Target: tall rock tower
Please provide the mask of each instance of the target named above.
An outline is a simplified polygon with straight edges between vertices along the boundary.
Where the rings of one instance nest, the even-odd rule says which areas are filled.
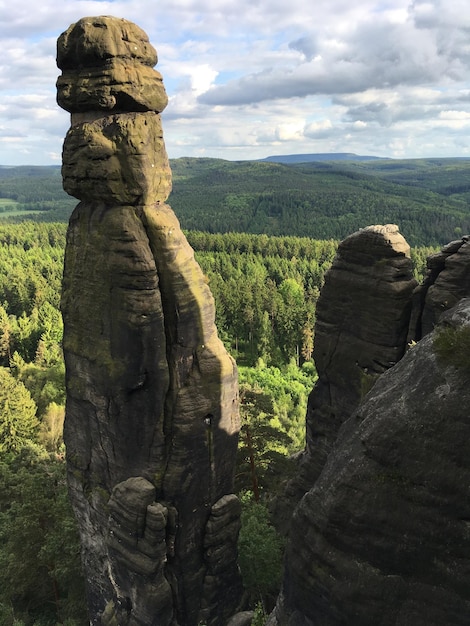
[[[106,626],[223,624],[236,609],[241,588],[235,558],[240,512],[238,500],[231,492],[239,426],[236,366],[218,338],[214,322],[214,301],[200,268],[171,208],[165,204],[171,190],[171,174],[163,140],[160,114],[168,102],[160,74],[153,69],[158,57],[143,30],[125,20],[112,17],[89,17],[72,24],[58,39],[57,63],[62,72],[57,83],[59,105],[71,113],[71,126],[63,143],[63,189],[80,200],[69,222],[62,295],[67,394],[65,436],[70,496],[80,529],[91,623]]]
[[[327,274],[316,309],[314,359],[319,378],[309,397],[306,419],[306,448],[298,458],[298,472],[289,484],[283,498],[278,499],[276,511],[279,528],[287,534],[293,510],[304,494],[312,488],[318,478],[335,443],[340,428],[356,409],[381,374],[400,360],[405,353],[413,293],[417,283],[414,278],[409,246],[395,224],[369,226],[354,233],[341,242],[331,267]]]

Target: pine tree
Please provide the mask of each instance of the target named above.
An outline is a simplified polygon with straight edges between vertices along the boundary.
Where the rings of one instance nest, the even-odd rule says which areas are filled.
[[[24,445],[29,441],[34,439],[38,425],[38,421],[36,417],[36,405],[29,392],[21,381],[16,380],[10,373],[7,368],[0,368],[0,452],[19,452]]]

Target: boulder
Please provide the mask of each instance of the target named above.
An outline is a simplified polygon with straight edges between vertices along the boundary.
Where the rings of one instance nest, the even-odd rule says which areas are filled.
[[[249,626],[252,622],[254,615],[254,611],[243,611],[235,615],[228,621],[226,626]]]
[[[157,53],[143,30],[129,21],[108,16],[82,18],[73,24],[59,37],[57,51],[57,65],[63,72],[57,81],[57,98],[59,106],[73,113],[88,113],[92,111],[154,111],[161,114],[167,104],[168,99],[164,88],[161,74],[153,69],[157,62]]]

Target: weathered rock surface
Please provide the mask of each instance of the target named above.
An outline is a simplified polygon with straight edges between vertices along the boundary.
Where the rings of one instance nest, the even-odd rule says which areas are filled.
[[[160,75],[152,69],[157,57],[144,32],[130,22],[112,17],[82,18],[58,39],[58,64],[64,73],[58,81],[58,103],[72,113],[71,126],[63,145],[63,188],[81,200],[71,218],[68,231],[62,297],[67,394],[65,433],[70,495],[81,533],[91,624],[130,626],[196,625],[201,620],[222,625],[237,608],[240,585],[235,553],[240,511],[238,501],[231,494],[239,426],[236,366],[218,338],[214,322],[214,302],[201,270],[171,208],[165,204],[171,189],[171,175],[162,135],[160,113],[166,103]]]
[[[165,149],[160,115],[154,112],[139,113],[127,112],[126,113],[101,115],[98,119],[93,117],[73,125],[68,131],[63,150],[63,172],[64,188],[69,194],[86,201],[96,203],[100,201],[108,205],[145,205],[165,202],[171,191],[171,173]]]
[[[416,341],[420,339],[433,330],[442,313],[456,305],[461,299],[470,295],[470,245],[468,236],[450,243],[438,253],[431,256],[427,259],[427,272],[424,282],[415,291],[409,338]]]
[[[433,339],[441,326],[470,326],[470,262],[468,238],[453,242],[428,259],[428,271],[424,283],[413,290],[410,268],[403,260],[397,264],[393,254],[362,263],[371,248],[362,230],[341,243],[318,304],[315,355],[320,380],[311,393],[307,415],[307,448],[301,459],[299,478],[291,482],[287,498],[276,506],[286,520],[285,507],[301,497],[291,521],[282,592],[269,622],[270,626],[406,625],[468,624],[470,617],[470,551],[468,487],[470,483],[468,395],[467,386],[469,368],[457,368],[436,358]],[[398,277],[397,285],[374,279],[374,270],[383,267],[386,275]],[[359,274],[359,291],[347,292]],[[408,341],[420,341],[402,357]],[[365,231],[381,233],[375,226]],[[404,241],[396,240],[400,251]]]
[[[109,576],[115,587],[118,601],[108,601],[101,622],[124,624],[128,622],[131,610],[133,623],[141,624],[154,624],[155,616],[159,616],[162,623],[171,623],[173,610],[172,589],[165,575],[168,547],[176,532],[176,512],[156,501],[156,490],[153,484],[141,477],[135,477],[118,484],[114,488],[107,505],[109,512],[107,542],[107,565]]]
[[[59,37],[57,51],[57,65],[63,71],[57,82],[58,102],[61,107],[73,114],[101,111],[154,111],[160,114],[166,106],[168,101],[160,73],[153,69],[158,60],[155,48],[151,45],[145,32],[134,24],[122,19],[101,16],[83,18],[73,25]]]
[[[417,283],[413,277],[409,246],[395,225],[369,227],[358,231],[341,242],[331,268],[327,274],[316,309],[314,358],[318,375],[318,380],[309,398],[306,420],[307,434],[305,451],[299,460],[299,474],[288,486],[286,498],[276,504],[280,529],[287,532],[287,524],[294,505],[312,486],[322,470],[342,423],[351,415],[379,375],[399,361],[406,349],[412,295]]]
[[[270,624],[335,626],[344,625],[447,626],[468,624],[470,620],[470,502],[468,495],[470,480],[470,432],[468,367],[456,367],[436,357],[433,332],[406,353],[397,365],[382,374],[364,402],[342,427],[335,445],[321,474],[313,487],[302,499],[294,514],[287,552],[283,590]],[[470,326],[470,299],[465,299],[441,318],[441,324],[454,327]]]
[[[237,614],[231,618],[227,624],[227,626],[249,626],[252,622],[254,615],[254,611],[244,611]]]

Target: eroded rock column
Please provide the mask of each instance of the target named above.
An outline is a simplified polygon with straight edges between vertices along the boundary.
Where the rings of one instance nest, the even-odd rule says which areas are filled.
[[[400,360],[406,351],[412,294],[417,283],[413,277],[409,246],[395,224],[370,226],[354,233],[341,242],[331,268],[326,276],[316,310],[314,358],[318,374],[318,381],[309,399],[307,418],[307,446],[311,457],[318,459],[316,472],[318,476],[341,425],[353,412],[381,374]]]
[[[417,341],[432,331],[442,314],[456,305],[461,299],[470,296],[470,275],[468,270],[470,263],[470,247],[469,236],[465,236],[459,240],[450,242],[437,253],[427,258],[427,271],[423,283],[416,288],[413,297],[413,307],[410,325],[409,336],[410,341]]]
[[[160,114],[168,102],[160,74],[153,69],[158,58],[145,33],[129,21],[111,17],[92,17],[73,24],[58,40],[57,63],[63,74],[58,79],[58,103],[71,113],[71,127],[63,144],[63,189],[80,200],[68,228],[62,299],[67,392],[65,438],[70,495],[81,533],[91,623],[109,625],[221,624],[237,609],[240,587],[235,555],[240,513],[238,500],[231,493],[239,426],[236,366],[216,334],[213,298],[177,219],[166,201],[171,190],[171,174],[164,145]]]
[[[286,494],[276,505],[279,528],[286,534],[293,507],[314,484],[321,472],[342,424],[353,413],[380,375],[401,359],[406,349],[413,290],[417,284],[413,276],[409,246],[395,224],[369,226],[349,236],[341,242],[331,268],[327,274],[316,309],[314,358],[319,378],[309,397],[306,419],[306,449],[299,459],[299,472],[288,486]]]

